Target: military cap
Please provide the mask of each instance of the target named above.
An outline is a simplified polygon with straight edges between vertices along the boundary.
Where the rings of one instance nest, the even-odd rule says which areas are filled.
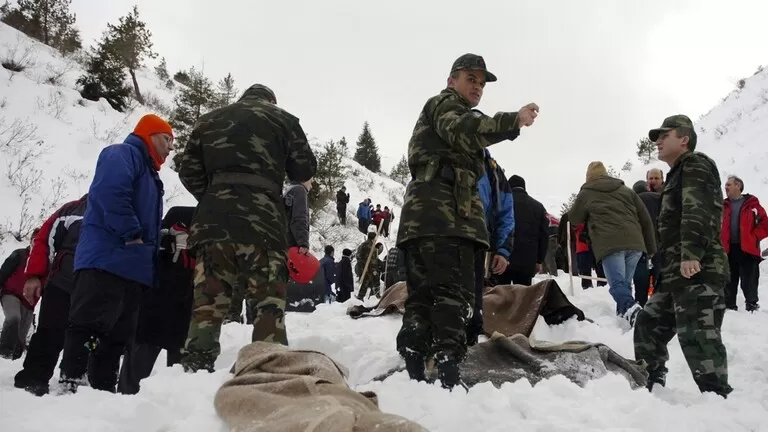
[[[494,74],[487,70],[486,64],[483,57],[475,54],[468,53],[459,57],[453,64],[451,69],[451,73],[461,70],[480,70],[484,72],[486,77],[486,82],[492,82],[497,81],[497,77]]]
[[[663,132],[666,132],[675,129],[679,127],[683,127],[693,129],[693,124],[689,117],[682,115],[676,115],[665,118],[660,128],[650,130],[648,136],[651,141],[654,142],[658,139],[659,135]]]

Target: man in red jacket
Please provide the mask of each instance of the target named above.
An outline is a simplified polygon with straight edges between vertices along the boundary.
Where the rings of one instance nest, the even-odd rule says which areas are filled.
[[[37,300],[31,301],[24,298],[23,291],[25,279],[24,270],[30,251],[30,246],[13,251],[0,267],[0,304],[5,318],[0,333],[0,357],[14,360],[20,358],[26,346],[26,337],[32,323],[34,310]],[[31,243],[33,242],[39,229],[35,229],[32,233]]]
[[[39,322],[37,328],[30,341],[27,354],[24,360],[23,369],[16,374],[14,381],[15,387],[24,389],[37,396],[41,396],[48,393],[48,383],[52,377],[64,343],[65,333],[68,324],[70,305],[70,298],[74,284],[73,263],[81,225],[87,204],[87,194],[77,200],[66,203],[54,212],[42,225],[39,234],[35,237],[24,271],[24,298],[31,302],[35,302],[42,297],[39,313]]]
[[[760,249],[760,241],[768,236],[768,220],[765,209],[761,206],[757,197],[749,194],[743,194],[744,182],[738,177],[730,175],[725,185],[726,197],[723,204],[724,212],[721,233],[721,239],[729,260],[731,279],[725,289],[725,302],[728,309],[737,310],[736,301],[737,287],[740,281],[746,304],[746,310],[752,312],[759,309],[758,298],[759,263],[762,261]]]

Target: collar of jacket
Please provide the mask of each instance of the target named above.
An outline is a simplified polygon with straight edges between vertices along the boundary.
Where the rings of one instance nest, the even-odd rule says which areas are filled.
[[[462,103],[468,107],[466,108],[470,108],[469,103],[465,98],[454,89],[449,87],[446,87],[441,93],[446,94],[444,93],[449,93],[458,96]]]
[[[134,147],[138,149],[141,153],[143,158],[148,165],[155,171],[152,159],[147,146],[152,144],[145,144],[144,140],[135,134],[131,133],[126,138],[123,143]]]

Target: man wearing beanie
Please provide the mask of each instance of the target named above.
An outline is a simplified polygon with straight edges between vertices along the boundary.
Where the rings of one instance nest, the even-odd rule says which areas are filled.
[[[652,220],[642,200],[620,180],[609,176],[602,162],[597,161],[589,164],[587,169],[586,180],[569,212],[570,222],[575,226],[586,223],[586,235],[597,262],[601,262],[609,285],[609,292],[616,303],[616,314],[625,320],[632,326],[641,308],[632,294],[632,281],[638,261],[643,253],[651,255],[656,252],[656,239]]]
[[[284,316],[288,278],[287,259],[287,217],[282,195],[282,185],[286,175],[291,182],[308,182],[315,174],[318,165],[298,118],[277,106],[275,93],[265,85],[255,84],[246,90],[238,101],[201,116],[179,160],[179,177],[183,185],[199,201],[188,239],[188,247],[196,257],[194,302],[188,337],[182,352],[181,364],[186,371],[214,370],[214,363],[220,352],[219,336],[222,323],[228,312],[233,294],[245,298],[253,321],[252,341],[264,341],[288,345]]]
[[[499,112],[492,117],[474,109],[480,102],[486,83],[497,81],[496,76],[488,71],[483,57],[469,53],[459,57],[452,65],[445,90],[428,100],[423,107],[409,143],[409,165],[413,179],[407,188],[398,231],[397,246],[405,251],[407,264],[406,274],[411,293],[406,303],[402,327],[397,337],[397,350],[405,360],[410,379],[425,381],[425,362],[427,355],[434,355],[437,362],[438,377],[444,387],[451,388],[460,383],[459,364],[466,355],[466,322],[471,317],[474,298],[476,256],[490,247],[482,203],[477,188],[477,182],[484,173],[483,148],[519,136],[520,128],[533,125],[539,107],[534,103],[523,106],[518,112]]]
[[[510,257],[509,266],[500,280],[501,284],[513,284],[531,285],[533,276],[541,270],[547,252],[549,237],[549,221],[544,206],[538,201],[528,195],[524,178],[514,175],[509,178],[508,183],[513,195],[515,225],[514,242],[515,246]]]
[[[705,154],[695,151],[697,138],[692,121],[685,115],[675,115],[665,119],[660,127],[649,131],[649,139],[657,144],[660,159],[671,167],[664,186],[661,210],[658,218],[660,247],[663,264],[660,285],[638,316],[634,334],[635,358],[647,362],[649,391],[655,385],[665,386],[667,369],[665,365],[669,357],[667,346],[676,333],[684,356],[700,392],[712,392],[725,397],[734,389],[728,384],[728,368],[727,353],[721,337],[721,327],[726,306],[724,296],[725,286],[730,277],[728,258],[720,238],[723,213],[723,194],[719,172],[715,162]]]
[[[74,262],[75,278],[61,364],[60,381],[65,392],[75,392],[79,385],[86,383],[86,372],[92,388],[115,392],[120,358],[128,341],[135,333],[138,309],[143,289],[148,289],[153,286],[163,207],[163,185],[157,172],[173,148],[173,131],[168,123],[152,114],[142,117],[131,134],[122,143],[108,146],[100,153],[88,195]]]

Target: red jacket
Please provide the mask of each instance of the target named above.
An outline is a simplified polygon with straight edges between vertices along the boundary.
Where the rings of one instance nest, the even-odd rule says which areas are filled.
[[[768,236],[768,217],[765,210],[760,204],[758,198],[749,194],[745,194],[739,217],[741,247],[744,252],[757,257],[761,257],[760,241]],[[726,252],[730,254],[730,247],[731,241],[730,236],[731,208],[730,199],[726,198],[723,204],[724,212],[721,230],[721,240]]]
[[[590,247],[588,243],[581,240],[581,234],[585,228],[585,224],[579,224],[574,228],[575,236],[575,245],[576,253],[588,252],[590,251]]]
[[[23,291],[26,280],[24,270],[29,254],[29,248],[24,248],[15,250],[5,260],[0,268],[0,295],[10,294],[15,296],[21,300],[22,304],[29,309],[33,309],[37,303],[37,298],[32,305],[24,298]]]

